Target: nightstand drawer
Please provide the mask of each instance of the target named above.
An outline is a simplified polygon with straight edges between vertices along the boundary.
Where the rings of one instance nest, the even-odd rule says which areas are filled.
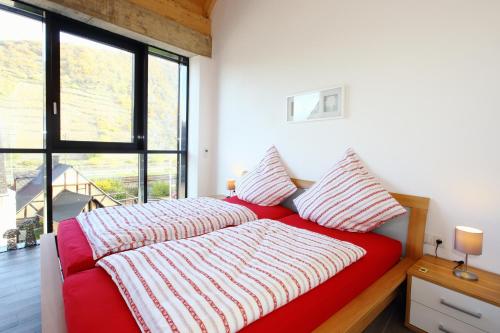
[[[430,308],[488,332],[500,332],[500,308],[472,297],[462,294],[418,278],[412,276],[411,287],[411,299]],[[454,278],[450,273],[450,279]]]
[[[411,324],[429,333],[485,333],[481,330],[437,311],[420,304],[419,302],[412,301],[410,311],[410,324]]]

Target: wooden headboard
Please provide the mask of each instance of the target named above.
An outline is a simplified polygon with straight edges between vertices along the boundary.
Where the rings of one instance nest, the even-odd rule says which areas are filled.
[[[428,208],[430,200],[429,198],[403,194],[395,193],[390,193],[401,205],[410,209],[409,216],[408,231],[407,233],[405,258],[406,257],[417,259],[423,256],[423,245]],[[304,180],[296,179],[292,178],[292,180],[297,187],[303,189],[309,189],[315,182]]]

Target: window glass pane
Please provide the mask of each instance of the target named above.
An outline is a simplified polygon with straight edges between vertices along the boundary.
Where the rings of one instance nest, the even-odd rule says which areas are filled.
[[[77,215],[81,212],[103,207],[138,203],[139,187],[139,156],[135,154],[54,154],[53,158],[52,181],[53,195],[53,212],[54,230],[58,222]]]
[[[0,154],[0,233],[0,251],[6,251],[10,239],[2,237],[8,230],[12,234],[11,241],[11,246],[16,246],[15,243],[19,243],[18,247],[23,247],[26,240],[31,241],[40,237],[44,230],[45,186],[45,166],[43,154],[24,154],[10,153],[6,154]]]
[[[133,119],[134,99],[133,88],[134,54],[117,48],[66,33],[60,32],[60,43],[61,119],[61,140],[76,141],[119,142],[133,142]]]
[[[178,125],[179,85],[179,65],[167,59],[152,55],[149,55],[148,60],[148,149],[153,150],[177,150]]]
[[[0,9],[0,148],[44,148],[44,107],[45,103],[44,90],[45,71],[44,66],[44,25],[41,21],[23,16]]]
[[[148,201],[178,198],[177,188],[178,190],[178,183],[177,154],[148,154]]]

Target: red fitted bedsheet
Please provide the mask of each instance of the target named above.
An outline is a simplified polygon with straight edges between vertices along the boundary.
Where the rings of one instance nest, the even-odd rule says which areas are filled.
[[[91,248],[84,234],[75,218],[60,222],[58,229],[57,241],[60,261],[64,277],[66,277],[77,272],[95,267],[95,261],[93,258]],[[294,212],[282,206],[261,206],[242,201],[235,196],[224,200],[228,202],[241,205],[251,209],[257,215],[259,219],[266,218],[273,219],[277,219],[294,214]]]
[[[401,254],[401,246],[400,242],[378,234],[370,233],[353,233],[324,228],[314,223],[302,219],[295,214],[280,220],[281,222],[313,231],[356,244],[366,249],[367,253],[364,257],[324,283],[243,329],[242,332],[309,332],[318,326],[374,282],[398,262]],[[69,333],[92,332],[141,332],[115,284],[104,270],[99,267],[74,274],[66,279],[63,288],[66,321]]]

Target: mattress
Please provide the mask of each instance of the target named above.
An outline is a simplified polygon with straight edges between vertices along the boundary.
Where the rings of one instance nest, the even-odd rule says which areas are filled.
[[[280,222],[293,226],[306,229],[349,242],[363,247],[367,252],[365,256],[319,286],[244,328],[241,332],[263,332],[267,331],[280,332],[309,332],[326,320],[379,278],[399,261],[401,254],[402,247],[400,242],[375,233],[353,233],[326,228],[302,219],[295,214],[281,219]],[[69,276],[65,281],[63,288],[63,293],[67,326],[70,333],[87,332],[141,332],[115,284],[102,268],[94,268]]]
[[[79,224],[75,218],[71,218],[60,223],[58,229],[57,239],[59,256],[64,277],[88,269],[94,268],[96,262],[93,258],[92,251],[88,241]],[[256,214],[259,219],[266,218],[273,219],[277,219],[294,214],[294,212],[282,206],[261,206],[242,201],[235,196],[224,200],[230,203],[242,205],[250,209]]]

